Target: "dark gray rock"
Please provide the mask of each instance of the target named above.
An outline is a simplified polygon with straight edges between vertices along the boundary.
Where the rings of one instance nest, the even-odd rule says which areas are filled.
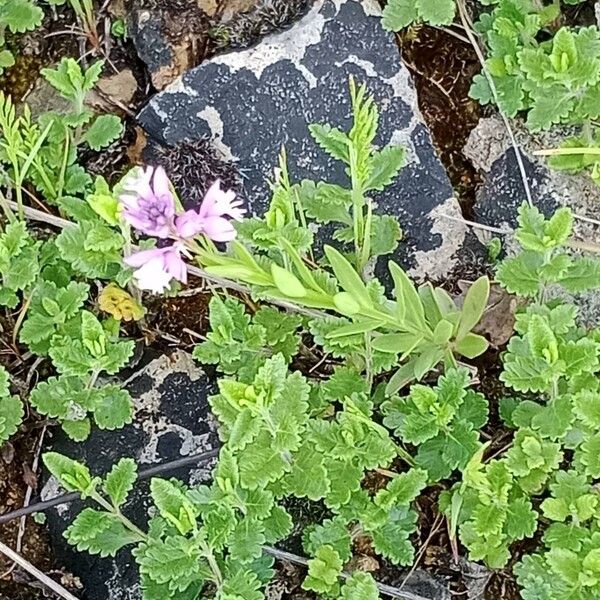
[[[600,203],[600,187],[585,173],[574,175],[551,169],[542,157],[535,155],[535,151],[559,146],[562,141],[574,132],[564,128],[553,128],[551,132],[530,133],[520,121],[512,120],[511,125],[519,147],[533,203],[545,214],[549,216],[560,206],[569,206],[577,216],[574,227],[574,239],[585,244],[600,246],[600,226],[598,222],[598,207]],[[474,211],[477,221],[483,224],[508,230],[514,229],[517,223],[517,209],[527,198],[523,177],[505,125],[499,117],[483,118],[472,133],[465,148],[465,154],[482,173],[484,183],[479,191]],[[600,294],[595,290],[568,299],[576,302],[580,307],[581,324],[596,327],[600,321]],[[509,254],[517,247],[512,236],[506,234],[504,247]],[[492,234],[485,231],[476,231],[484,243]],[[561,297],[565,297],[565,292],[560,292]]]
[[[499,227],[503,225],[516,226],[516,209],[527,199],[524,181],[506,128],[500,117],[484,118],[471,134],[464,153],[483,174],[483,184],[478,194],[475,210],[477,220],[485,224]],[[600,188],[585,173],[573,175],[551,169],[544,158],[533,154],[538,150],[556,147],[572,132],[561,128],[555,129],[550,132],[530,133],[519,120],[511,123],[519,147],[533,203],[545,214],[550,214],[561,206],[570,206],[577,215],[594,217],[600,202]],[[600,227],[581,221],[576,225],[576,235],[588,241],[600,242]]]
[[[173,81],[183,72],[200,62],[211,22],[210,18],[200,3],[183,0],[131,0],[127,13],[129,34],[140,58],[145,64],[149,72],[154,87],[160,90]]]
[[[52,450],[87,463],[94,474],[100,475],[106,472],[122,457],[133,457],[138,461],[140,471],[155,465],[208,451],[218,447],[215,421],[209,409],[207,399],[214,391],[212,382],[187,353],[177,352],[154,360],[124,383],[134,399],[136,414],[134,423],[117,431],[102,431],[95,429],[86,443],[75,443],[61,436],[52,445]],[[129,552],[125,548],[113,560],[78,552],[65,541],[62,533],[83,506],[82,501],[47,511],[47,522],[53,547],[58,563],[81,579],[84,589],[81,600],[137,600],[141,598],[137,567]],[[148,480],[137,483],[123,512],[143,528],[147,522],[150,505]],[[193,484],[208,482],[214,461],[167,472],[161,476],[178,478]],[[54,497],[60,492],[55,478],[50,478],[41,493],[44,500]]]
[[[449,181],[418,110],[416,94],[408,72],[402,63],[394,36],[382,30],[376,0],[319,0],[305,17],[288,30],[267,37],[251,49],[220,55],[188,72],[152,100],[138,118],[150,135],[167,144],[209,136],[218,150],[229,160],[234,161],[244,178],[244,192],[254,213],[265,211],[269,198],[268,182],[282,145],[286,146],[293,180],[307,178],[346,183],[343,166],[328,158],[310,138],[307,123],[327,122],[343,127],[350,124],[348,78],[352,75],[359,82],[365,82],[380,107],[380,131],[377,144],[402,143],[408,146],[409,162],[393,185],[376,197],[378,212],[397,215],[405,234],[398,257],[416,276],[440,279],[456,264],[453,256],[463,243],[467,231],[462,224],[444,218],[442,214],[461,215]]]
[[[199,64],[204,57],[224,48],[244,48],[252,45],[268,34],[287,27],[303,14],[314,0],[230,0],[219,8],[222,3],[215,0],[131,0],[128,12],[129,33],[139,57],[145,64],[150,74],[154,87],[161,90],[185,71]]]

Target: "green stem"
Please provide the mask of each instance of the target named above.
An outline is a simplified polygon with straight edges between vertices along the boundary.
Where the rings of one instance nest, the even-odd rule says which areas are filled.
[[[399,457],[403,460],[411,467],[415,467],[416,463],[413,457],[407,451],[400,447],[401,446],[396,445],[396,450]]]
[[[223,582],[223,577],[222,573],[211,548],[204,541],[200,541],[200,547],[202,551],[202,555],[205,557],[213,574],[215,578],[215,583],[220,587]]]
[[[18,162],[14,161],[12,164],[14,173],[15,189],[17,206],[19,219],[22,220],[24,219],[24,212],[22,192],[22,180]]]
[[[366,198],[367,214],[363,227],[363,242],[361,255],[359,263],[359,273],[364,278],[364,270],[370,258],[371,252],[371,239],[372,217],[373,216],[372,209],[372,202],[370,198]]]
[[[582,129],[582,134],[588,146],[594,146],[594,141],[593,130],[591,122],[588,118],[583,124]]]
[[[67,130],[65,137],[64,151],[63,155],[63,159],[61,164],[61,168],[59,176],[58,183],[55,195],[55,199],[58,201],[62,196],[65,182],[65,178],[68,161],[68,157],[70,149],[71,143],[71,139],[70,130]]]
[[[101,371],[96,369],[91,373],[90,378],[86,387],[87,390],[92,390],[99,376],[100,372]]]
[[[21,310],[17,319],[14,326],[13,331],[12,338],[13,344],[16,344],[18,334],[32,301],[33,297],[33,291],[24,301]]]
[[[302,203],[298,190],[295,190],[294,196],[295,198],[296,210],[298,218],[302,227],[306,230],[308,230],[308,224]],[[314,263],[315,261],[312,246],[308,250],[309,259]]]
[[[362,257],[362,246],[364,242],[364,213],[363,215],[365,201],[358,175],[357,154],[352,144],[348,144],[349,152],[350,166],[352,190],[351,194],[352,198],[352,209],[354,241],[354,245],[356,258],[356,266],[359,273],[362,273],[361,263]]]
[[[370,391],[373,383],[373,361],[371,341],[371,332],[367,332],[364,334],[365,350],[365,367],[367,384]]]
[[[140,537],[140,541],[145,541],[149,536],[139,528],[126,517],[122,514],[120,510],[112,505],[107,501],[98,493],[94,493],[90,496],[93,500],[108,512],[113,514],[118,517],[126,528]]]

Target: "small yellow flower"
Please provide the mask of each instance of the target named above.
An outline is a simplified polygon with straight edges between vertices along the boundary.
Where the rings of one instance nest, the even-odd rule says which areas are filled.
[[[102,290],[99,297],[99,306],[101,310],[109,314],[116,319],[125,321],[138,320],[142,318],[144,314],[144,309],[128,292],[122,289],[115,284],[111,283]]]

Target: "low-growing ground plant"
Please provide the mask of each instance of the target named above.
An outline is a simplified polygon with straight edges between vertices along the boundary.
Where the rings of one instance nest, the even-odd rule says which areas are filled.
[[[6,69],[15,65],[15,57],[13,52],[9,49],[5,47],[7,31],[11,34],[23,33],[34,29],[40,26],[43,20],[43,11],[34,0],[0,0],[0,75]]]
[[[197,263],[208,279],[243,291],[251,303],[216,291],[209,303],[209,330],[192,354],[202,365],[213,365],[219,380],[209,404],[219,424],[220,451],[210,484],[196,485],[155,477],[151,482],[152,518],[143,526],[127,517],[127,502],[138,476],[135,460],[124,457],[100,478],[85,465],[51,451],[43,455],[45,465],[65,489],[89,501],[64,534],[77,549],[107,558],[128,547],[138,565],[144,599],[261,600],[274,574],[274,547],[294,535],[308,559],[302,588],[322,598],[377,600],[381,589],[373,575],[356,568],[355,548],[367,548],[383,565],[412,566],[419,539],[419,499],[426,493],[446,520],[453,548],[464,547],[469,557],[497,570],[512,564],[525,600],[591,600],[600,596],[599,480],[600,476],[600,329],[583,329],[572,296],[600,286],[600,262],[572,250],[573,213],[565,207],[547,217],[527,203],[519,209],[518,252],[500,260],[502,244],[491,247],[497,283],[521,299],[511,340],[502,354],[500,380],[507,392],[497,406],[483,394],[472,361],[487,353],[488,340],[475,330],[488,305],[489,277],[474,280],[460,301],[432,283],[416,285],[393,257],[403,233],[394,215],[377,214],[377,195],[391,185],[403,166],[407,149],[399,145],[377,146],[379,111],[367,88],[350,81],[352,126],[346,132],[331,124],[311,124],[313,142],[345,168],[347,184],[290,179],[284,151],[271,185],[272,199],[264,216],[247,216],[241,201],[215,181],[199,206],[187,210],[162,167],[135,168],[115,185],[89,174],[78,162],[79,149],[102,150],[122,135],[123,125],[116,115],[98,115],[86,105],[86,96],[101,76],[102,60],[85,67],[67,57],[41,73],[70,105],[66,112],[33,116],[26,106],[18,112],[8,96],[0,96],[0,162],[6,190],[0,197],[5,220],[0,235],[0,305],[12,311],[13,338],[53,371],[22,400],[7,370],[0,366],[0,445],[17,432],[27,408],[57,424],[75,441],[85,441],[94,427],[113,430],[133,421],[130,394],[112,379],[132,357],[135,342],[122,336],[121,322],[143,319],[142,293],[175,294],[188,280],[189,264]],[[523,115],[532,131],[564,123],[582,131],[553,156],[552,165],[573,172],[586,168],[598,179],[595,124],[600,114],[600,35],[597,27],[569,28],[559,23],[560,1],[488,0],[476,26],[489,51],[483,73],[475,78],[470,94],[484,104],[495,102],[507,116]],[[394,31],[412,24],[449,25],[457,14],[454,0],[388,0],[383,25]],[[41,235],[26,226],[26,200],[37,192],[69,221],[59,235]],[[41,23],[42,11],[30,0],[0,0],[0,34],[29,30]],[[69,0],[94,50],[100,44],[92,2]],[[488,417],[497,410],[507,428],[507,443],[500,451],[490,449]],[[326,510],[326,518],[296,514],[297,503]],[[387,277],[372,277],[375,265],[387,259]],[[13,63],[6,49],[0,53],[0,69]],[[328,236],[323,246],[314,242],[318,230]]]
[[[368,543],[376,555],[395,565],[411,565],[418,526],[415,501],[432,483],[447,488],[438,501],[452,535],[465,545],[471,558],[500,569],[508,563],[513,543],[544,529],[544,548],[522,559],[515,571],[525,593],[533,598],[547,588],[560,600],[576,592],[594,594],[594,519],[597,496],[592,480],[598,476],[594,408],[597,401],[600,342],[597,332],[578,328],[576,307],[554,298],[557,286],[574,293],[600,286],[599,261],[577,256],[569,250],[573,219],[569,209],[560,209],[549,219],[527,204],[521,206],[516,237],[522,250],[499,263],[496,279],[508,290],[531,300],[517,316],[515,334],[503,357],[502,381],[514,393],[501,402],[500,412],[515,436],[501,456],[490,456],[481,434],[488,420],[488,404],[462,360],[485,353],[487,341],[472,332],[488,304],[489,282],[485,277],[472,284],[460,308],[446,292],[429,284],[416,287],[394,261],[388,265],[395,295],[389,297],[380,281],[365,278],[365,268],[378,258],[369,241],[373,218],[373,194],[397,173],[402,153],[394,148],[375,149],[376,107],[363,88],[352,87],[354,125],[349,133],[324,125],[311,128],[316,142],[348,166],[351,190],[319,182],[291,183],[282,157],[267,214],[247,220],[234,194],[212,186],[198,210],[184,211],[162,169],[135,170],[121,185],[122,218],[140,234],[162,241],[160,247],[133,253],[126,258],[138,286],[162,293],[187,276],[186,260],[195,257],[210,275],[241,282],[258,301],[284,301],[290,312],[264,305],[251,311],[237,298],[214,296],[210,303],[210,331],[193,353],[201,363],[215,365],[221,377],[210,405],[218,421],[221,449],[211,485],[189,486],[175,480],[153,479],[150,492],[158,513],[143,531],[131,523],[120,509],[135,479],[134,461],[122,459],[104,479],[92,476],[86,466],[56,454],[45,455],[46,465],[65,487],[95,501],[100,509],[85,508],[65,534],[81,550],[108,556],[131,544],[140,570],[145,598],[195,598],[206,593],[220,599],[240,597],[260,600],[274,572],[270,547],[288,537],[294,529],[293,499],[323,503],[329,512],[326,520],[303,524],[302,544],[309,560],[303,587],[324,597],[372,599],[379,595],[375,579],[366,573],[343,574],[352,561],[354,542]],[[292,366],[296,356],[314,354],[317,349],[333,359],[331,372],[305,375]],[[331,245],[319,257],[307,226],[312,220],[337,224]],[[381,170],[377,161],[386,154],[394,158],[380,186],[367,183]],[[582,565],[584,577],[567,572],[559,561]],[[561,527],[578,528],[571,542],[561,534]],[[366,482],[375,475],[383,481],[374,489]],[[315,345],[310,352],[303,343],[309,333]],[[230,241],[227,251],[219,250],[214,242]],[[562,583],[552,588],[550,581],[558,577]],[[569,456],[568,470],[559,468]]]

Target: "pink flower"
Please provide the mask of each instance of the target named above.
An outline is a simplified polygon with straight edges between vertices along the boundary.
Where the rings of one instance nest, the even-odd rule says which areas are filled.
[[[123,215],[130,225],[142,233],[160,238],[168,238],[172,230],[175,211],[175,199],[171,189],[168,177],[162,167],[148,167],[137,176],[125,180],[124,185],[125,192],[120,196],[120,200],[124,207]]]
[[[160,167],[148,167],[123,182],[124,193],[119,197],[123,208],[123,215],[130,225],[142,233],[159,238],[174,240],[174,245],[137,252],[124,259],[125,264],[134,268],[134,277],[139,288],[160,294],[166,290],[173,279],[187,283],[187,267],[182,257],[191,258],[189,241],[201,234],[217,242],[232,241],[236,236],[236,231],[229,219],[241,220],[245,213],[241,200],[237,200],[234,192],[221,190],[219,179],[210,187],[197,211],[190,210],[176,215],[176,198],[164,169]]]
[[[228,216],[236,220],[241,221],[246,211],[242,208],[243,202],[240,200],[235,200],[236,196],[235,192],[230,190],[226,191],[221,190],[220,185],[220,180],[217,179],[209,189],[206,194],[199,210],[200,216],[204,218],[215,217]]]
[[[208,190],[198,211],[190,210],[176,217],[175,224],[177,231],[182,238],[191,238],[201,233],[213,240],[219,242],[226,242],[235,239],[236,235],[235,228],[225,216],[238,220],[242,219],[245,212],[241,200],[235,200],[236,194],[232,191],[223,191],[220,187],[220,182],[218,179]]]
[[[185,249],[178,243],[170,246],[137,252],[124,259],[125,264],[135,268],[134,277],[139,288],[151,291],[158,294],[163,293],[170,285],[172,279],[176,279],[183,283],[187,283],[187,267],[181,256]]]

